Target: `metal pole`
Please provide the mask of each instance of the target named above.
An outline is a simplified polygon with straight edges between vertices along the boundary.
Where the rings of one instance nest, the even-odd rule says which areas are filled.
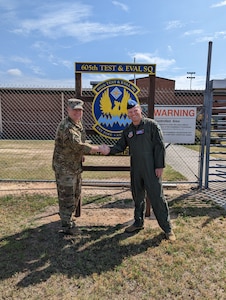
[[[62,117],[62,121],[64,118],[64,92],[61,92],[61,107]]]
[[[202,125],[201,147],[200,156],[200,160],[199,179],[199,188],[203,187],[202,186],[203,180],[204,158],[205,148],[207,140],[206,141],[207,126],[208,118],[209,106],[210,86],[210,79],[211,61],[212,47],[212,43],[210,40],[208,47],[207,69],[206,76],[206,84],[204,96],[204,107]],[[206,164],[205,173],[206,175],[208,171],[209,173],[209,166],[208,168]],[[209,179],[207,177],[205,174],[205,178]],[[206,183],[205,186],[206,188]]]
[[[207,118],[207,126],[206,143],[206,152],[205,169],[205,188],[206,190],[209,186],[209,163],[210,149],[211,131],[211,123],[212,111],[213,99],[212,84],[211,86],[211,90],[209,89],[208,97],[208,101]]]
[[[0,139],[2,137],[3,133],[2,120],[2,114],[1,101],[1,95],[0,97]]]
[[[134,83],[136,86],[136,73],[134,73]],[[134,65],[136,62],[136,58],[134,56]]]
[[[196,79],[195,78],[194,76],[191,76],[195,74],[195,72],[187,72],[187,74],[191,75],[186,77],[189,79],[190,79],[190,89],[191,91],[192,83],[192,79]]]

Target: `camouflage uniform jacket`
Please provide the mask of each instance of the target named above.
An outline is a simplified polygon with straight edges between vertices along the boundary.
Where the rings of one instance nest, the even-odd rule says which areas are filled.
[[[72,173],[77,174],[82,172],[82,156],[89,153],[92,147],[87,143],[85,143],[85,130],[82,124],[82,122],[74,123],[70,117],[67,117],[63,120],[62,120],[58,126],[55,139],[55,144],[52,163],[53,170],[58,173]]]

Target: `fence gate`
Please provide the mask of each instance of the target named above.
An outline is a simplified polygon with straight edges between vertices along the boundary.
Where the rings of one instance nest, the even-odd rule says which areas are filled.
[[[212,80],[210,83],[210,90],[208,94],[208,98],[205,115],[206,125],[206,139],[205,180],[205,189],[207,189],[211,192],[215,194],[215,198],[220,200],[226,209],[226,80]]]

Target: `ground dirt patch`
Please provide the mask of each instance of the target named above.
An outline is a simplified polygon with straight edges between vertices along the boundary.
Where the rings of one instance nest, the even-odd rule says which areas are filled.
[[[111,201],[106,204],[101,204],[94,202],[82,206],[82,212],[80,217],[75,219],[77,226],[112,226],[120,224],[124,224],[126,226],[133,222],[133,214],[134,208],[130,190],[129,188],[99,187],[87,186],[83,186],[82,195],[84,197],[96,196],[96,200],[106,197],[111,198]],[[37,182],[39,183],[22,183],[18,182],[10,183],[5,182],[0,184],[0,195],[2,196],[11,194],[47,194],[57,198],[56,187],[55,183]],[[40,225],[59,221],[58,208],[57,203],[55,206],[51,206],[43,213],[35,217],[36,222]],[[184,194],[188,193],[191,187],[185,186],[175,187],[177,186],[172,186],[164,188],[165,195],[168,201]],[[158,225],[152,211],[150,217],[145,217],[145,227],[157,227]],[[175,218],[174,217],[171,212],[171,219]]]

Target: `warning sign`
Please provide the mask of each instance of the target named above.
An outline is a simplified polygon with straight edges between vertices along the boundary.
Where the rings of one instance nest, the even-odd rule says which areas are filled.
[[[196,107],[186,106],[155,106],[154,113],[154,118],[159,124],[163,132],[164,140],[167,143],[190,144],[195,144],[196,115]]]

